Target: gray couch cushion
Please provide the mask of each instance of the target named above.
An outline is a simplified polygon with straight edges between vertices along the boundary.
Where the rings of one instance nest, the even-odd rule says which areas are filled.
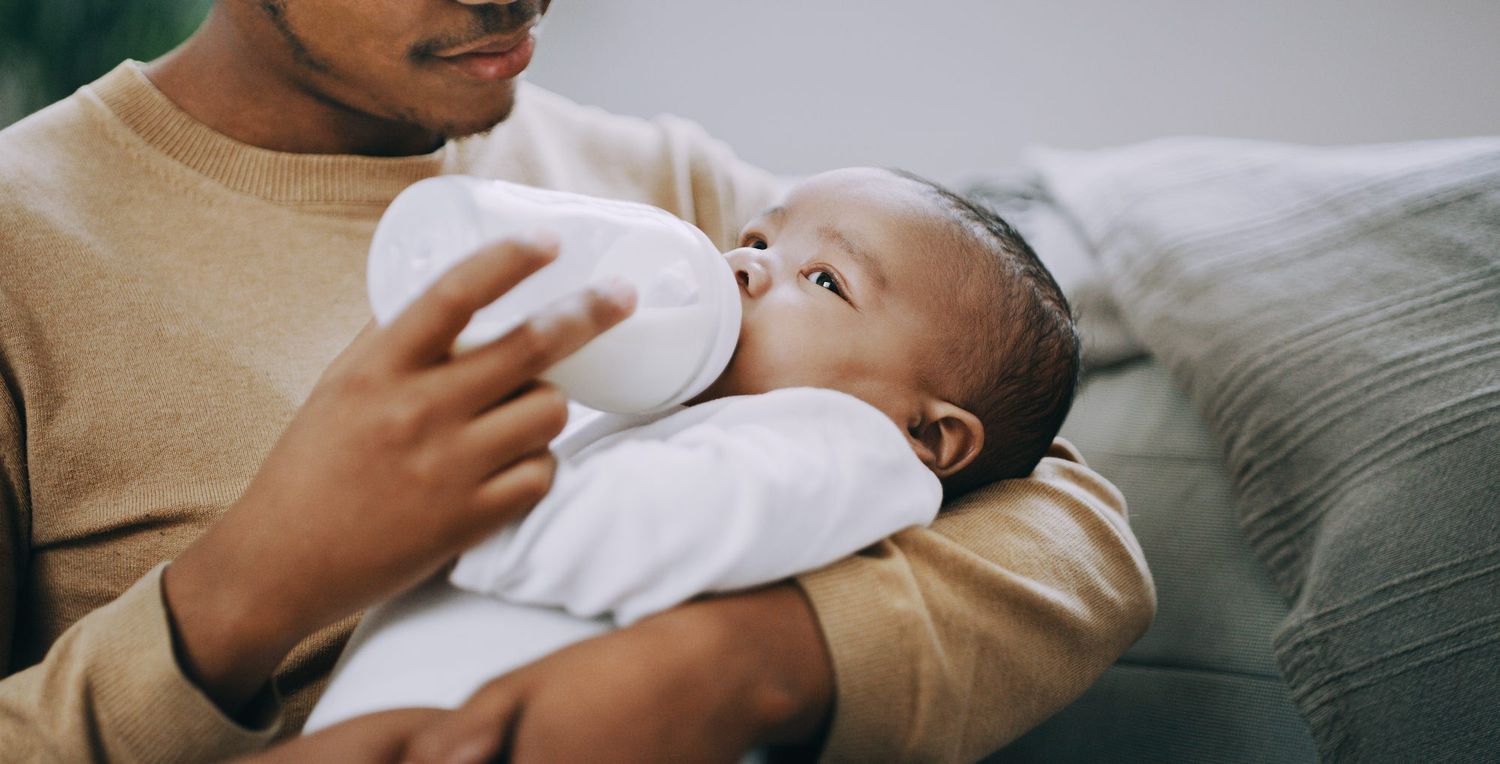
[[[1247,538],[1292,609],[1275,639],[1277,661],[1326,758],[1340,760],[1418,760],[1480,758],[1500,748],[1500,386],[1500,138],[1334,149],[1184,138],[1101,152],[1052,153],[1038,160],[1050,191],[1079,222],[1109,275],[1112,290],[1132,331],[1168,368],[1202,414],[1223,451]]]
[[[995,761],[1024,762],[1096,762],[1105,760],[1283,762],[1313,761],[1314,745],[1273,662],[1271,636],[1287,609],[1237,527],[1230,483],[1217,447],[1188,400],[1157,361],[1146,359],[1088,375],[1063,432],[1097,470],[1121,488],[1129,503],[1131,522],[1152,570],[1158,593],[1158,613],[1152,628],[1083,698],[1008,748]]]
[[[1110,668],[1089,692],[1050,720],[987,761],[995,764],[1018,762],[1097,764],[1104,762],[1155,762],[1261,764],[1293,764],[1317,761],[1313,741],[1287,697],[1286,687],[1279,679],[1124,663]]]

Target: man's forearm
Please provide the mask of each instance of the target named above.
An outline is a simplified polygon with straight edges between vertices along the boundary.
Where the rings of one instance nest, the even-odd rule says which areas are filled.
[[[1124,516],[1123,500],[1116,489],[1077,461],[1077,455],[1063,443],[1028,479],[1007,481],[972,492],[951,503],[930,529],[911,529],[843,561],[797,578],[812,603],[835,666],[837,705],[820,755],[831,762],[894,759],[976,761],[1011,741],[1081,694],[1148,626],[1155,606],[1150,576]]]
[[[52,644],[42,662],[0,680],[0,759],[59,761],[218,761],[263,747],[278,730],[279,708],[269,696],[236,722],[205,701],[201,687],[184,676],[179,660],[173,654],[163,599],[160,568],[146,574],[116,599],[75,622]]]
[[[246,587],[231,584],[249,583],[247,578],[226,583],[223,578],[201,568],[212,564],[212,555],[201,549],[191,549],[163,572],[162,589],[173,638],[173,649],[183,673],[232,718],[269,679],[274,670],[301,635],[276,625],[277,606],[274,600],[257,596]]]
[[[786,745],[816,751],[833,703],[832,665],[809,602],[794,584],[781,584],[754,591],[691,602],[621,629],[572,645],[486,684],[459,709],[441,717],[414,737],[406,753],[412,762],[482,761],[507,750],[512,761],[583,761],[608,748],[622,761],[734,761],[756,745]]]
[[[679,627],[712,633],[720,654],[717,663],[747,682],[746,710],[754,714],[759,732],[757,742],[768,744],[816,744],[820,739],[833,706],[832,663],[810,602],[795,584],[784,583],[737,595],[697,601],[660,616],[661,627],[673,630]]]

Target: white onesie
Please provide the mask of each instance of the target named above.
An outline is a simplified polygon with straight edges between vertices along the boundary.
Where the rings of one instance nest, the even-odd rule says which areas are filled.
[[[568,426],[551,444],[560,464],[550,493],[524,520],[506,527],[460,557],[448,580],[434,580],[371,610],[354,633],[304,731],[310,732],[363,713],[412,706],[456,707],[484,682],[568,644],[674,606],[698,594],[736,590],[776,581],[831,563],[904,528],[930,523],[943,498],[939,480],[918,460],[900,429],[879,410],[849,395],[825,389],[795,388],[721,399],[652,416],[610,415],[573,405]]]

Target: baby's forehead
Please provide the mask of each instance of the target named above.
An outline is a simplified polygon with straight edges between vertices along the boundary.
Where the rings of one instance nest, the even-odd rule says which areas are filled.
[[[822,201],[840,201],[874,207],[931,206],[932,202],[920,184],[886,169],[870,167],[853,167],[828,171],[807,177],[793,185],[784,196],[784,205]]]
[[[847,239],[859,241],[892,267],[910,266],[926,270],[938,268],[951,273],[977,254],[973,234],[937,193],[921,183],[887,170],[876,168],[851,168],[814,175],[790,189],[779,206],[773,208],[776,218],[807,226],[831,228]]]
[[[956,230],[954,221],[937,196],[920,184],[886,170],[874,168],[850,168],[812,176],[790,188],[780,203],[767,211],[778,218],[804,225],[831,226],[852,237],[882,239],[932,238]]]

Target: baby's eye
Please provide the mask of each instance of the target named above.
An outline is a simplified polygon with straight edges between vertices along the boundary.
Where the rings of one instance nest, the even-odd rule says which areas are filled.
[[[748,247],[759,250],[764,250],[768,248],[768,244],[764,238],[756,234],[751,233],[747,233],[742,236],[741,243],[741,247]]]
[[[813,283],[828,290],[841,297],[845,297],[845,294],[835,275],[831,271],[824,269],[816,269],[806,273],[805,277]]]

